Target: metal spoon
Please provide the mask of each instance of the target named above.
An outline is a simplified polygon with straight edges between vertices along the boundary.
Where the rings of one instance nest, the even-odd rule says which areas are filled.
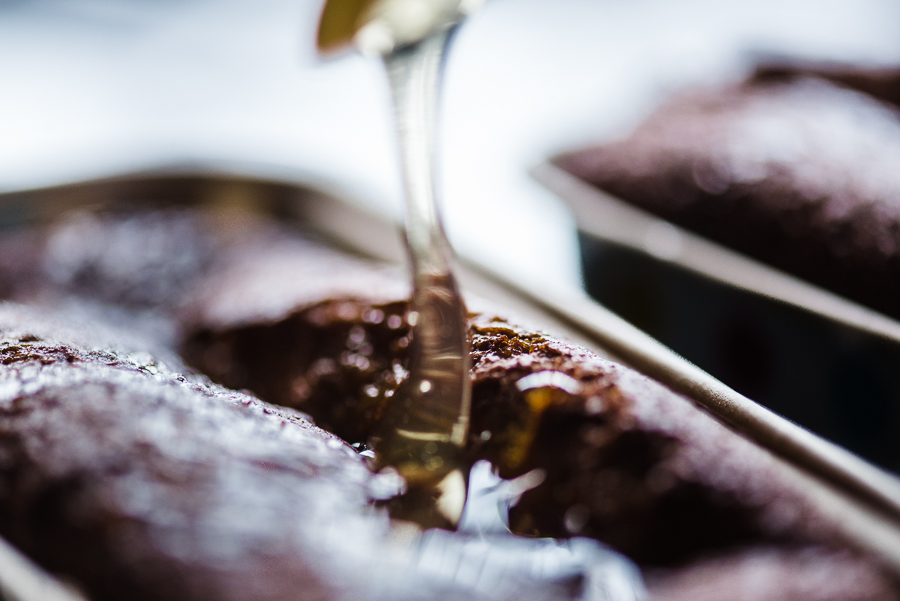
[[[328,0],[323,10],[318,29],[317,45],[320,53],[330,53],[352,44],[365,54],[389,55],[393,50],[419,42],[456,24],[482,4],[483,0]]]
[[[408,321],[413,330],[408,379],[398,388],[372,440],[378,468],[393,467],[407,480],[407,492],[395,502],[393,516],[417,522],[422,527],[456,527],[465,503],[468,468],[462,456],[469,425],[471,391],[466,313],[450,264],[451,250],[442,227],[436,202],[434,175],[436,112],[444,55],[457,24],[476,3],[456,0],[331,0],[325,5],[319,30],[319,49],[327,52],[352,41],[364,54],[382,54],[391,85],[405,179],[406,203],[406,239],[412,271],[413,294]]]

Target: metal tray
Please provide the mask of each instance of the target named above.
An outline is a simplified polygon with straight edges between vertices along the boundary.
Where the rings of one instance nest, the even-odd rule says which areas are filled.
[[[590,295],[632,323],[761,404],[894,473],[900,472],[900,369],[900,322],[707,240],[607,194],[548,162],[532,170],[535,178],[568,203],[578,225],[585,284]]]
[[[775,466],[803,484],[822,510],[840,518],[846,543],[879,556],[887,568],[900,577],[900,480],[741,396],[584,295],[525,288],[464,257],[460,260],[459,274],[464,294],[506,309],[515,316],[537,323],[548,331],[623,362],[679,391],[780,457]],[[346,202],[338,191],[325,191],[289,181],[279,181],[206,169],[198,172],[148,172],[45,189],[0,194],[0,225],[9,228],[44,220],[76,207],[116,204],[166,204],[239,205],[263,212],[331,240],[337,246],[377,260],[395,263],[404,261],[404,253],[396,225]],[[85,598],[41,569],[0,538],[0,590],[4,598],[31,601],[41,599],[81,601]]]

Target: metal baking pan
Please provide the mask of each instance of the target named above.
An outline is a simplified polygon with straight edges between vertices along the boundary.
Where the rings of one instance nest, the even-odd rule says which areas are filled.
[[[900,480],[740,395],[584,295],[528,289],[462,257],[458,271],[464,292],[472,301],[476,296],[599,353],[623,362],[681,392],[733,427],[771,450],[779,459],[775,465],[788,476],[802,482],[823,510],[840,517],[847,543],[880,556],[887,567],[900,577]],[[377,260],[398,263],[405,259],[396,224],[364,211],[343,200],[339,191],[325,191],[300,184],[207,169],[193,172],[147,172],[50,188],[0,194],[0,224],[7,229],[47,219],[75,207],[115,204],[164,204],[243,205],[332,240],[338,246]],[[4,599],[84,601],[84,597],[31,562],[0,539],[0,590]]]
[[[893,472],[900,473],[900,369],[900,322],[707,240],[610,195],[556,167],[551,161],[534,169],[532,175],[567,203],[577,221],[586,289],[595,299],[726,383],[782,415]]]

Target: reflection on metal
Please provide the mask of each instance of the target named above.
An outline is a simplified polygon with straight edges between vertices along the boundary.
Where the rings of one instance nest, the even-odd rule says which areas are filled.
[[[12,601],[85,601],[84,597],[73,587],[65,585],[36,565],[5,541],[0,538],[0,594],[2,599]]]

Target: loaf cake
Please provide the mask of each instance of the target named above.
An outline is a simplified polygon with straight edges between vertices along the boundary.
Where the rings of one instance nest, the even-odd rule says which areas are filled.
[[[561,168],[613,195],[708,238],[893,317],[900,317],[900,172],[895,168],[900,158],[900,113],[895,106],[847,86],[851,84],[890,100],[895,82],[888,74],[854,74],[843,71],[820,71],[827,79],[785,69],[769,68],[740,84],[721,89],[686,92],[665,103],[625,139],[556,157]]]
[[[68,261],[68,273],[87,272],[72,259],[76,251],[52,255],[58,235],[86,216],[48,226],[21,247],[36,271],[26,278],[19,270],[4,286],[10,298],[30,306],[8,305],[0,312],[0,451],[0,533],[44,566],[75,581],[91,598],[186,599],[386,598],[475,599],[579,598],[585,587],[580,579],[555,592],[523,579],[517,588],[474,588],[456,576],[444,578],[394,556],[393,526],[383,508],[391,474],[370,474],[363,451],[378,418],[407,374],[409,334],[404,273],[370,264],[274,224],[255,221],[222,234],[202,212],[180,211],[93,215],[93,236],[109,236],[122,226],[171,220],[159,235],[190,224],[200,260],[185,261],[177,271],[149,270],[155,287],[171,276],[170,292],[158,298],[140,294],[142,266],[116,271],[116,257],[102,251],[81,254],[112,282],[94,288],[97,278],[49,278],[59,260]],[[869,600],[898,598],[898,586],[879,557],[853,543],[842,527],[842,517],[810,495],[803,474],[717,422],[691,402],[639,374],[473,301],[470,319],[473,391],[472,426],[466,450],[470,462],[489,460],[502,478],[528,477],[533,482],[509,512],[509,528],[519,536],[599,541],[641,566],[650,599],[716,599]],[[121,333],[131,316],[145,320],[141,330]],[[158,265],[168,265],[167,245],[159,244]],[[98,324],[88,337],[77,323]]]
[[[3,390],[0,402],[0,533],[44,567],[73,581],[91,599],[285,599],[302,589],[311,598],[339,598],[340,589],[356,585],[340,566],[362,567],[341,543],[350,533],[361,550],[384,532],[387,521],[367,514],[369,472],[361,458],[338,438],[319,429],[297,413],[266,404],[250,396],[222,389],[153,358],[144,351],[127,352],[71,332],[64,321],[11,304],[0,309],[0,378]]]

